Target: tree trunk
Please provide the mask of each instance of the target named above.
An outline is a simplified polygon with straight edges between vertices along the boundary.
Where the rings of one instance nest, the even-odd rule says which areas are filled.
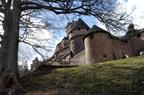
[[[6,94],[4,95],[14,95],[15,90],[19,88],[18,77],[18,66],[17,62],[18,60],[18,50],[19,34],[19,23],[21,11],[19,7],[18,8],[18,3],[15,5],[13,5],[13,9],[7,9],[7,10],[4,14],[5,17],[4,18],[3,24],[4,34],[2,38],[2,42],[0,52],[0,92],[3,93],[2,95]],[[16,0],[18,1],[20,0]]]

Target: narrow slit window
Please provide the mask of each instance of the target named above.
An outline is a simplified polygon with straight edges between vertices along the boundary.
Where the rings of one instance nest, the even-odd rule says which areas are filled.
[[[107,55],[103,55],[103,57],[107,57]]]

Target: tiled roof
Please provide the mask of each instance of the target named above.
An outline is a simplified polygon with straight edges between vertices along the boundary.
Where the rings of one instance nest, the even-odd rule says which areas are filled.
[[[89,30],[90,29],[88,25],[80,18],[76,21],[73,21],[68,23],[66,27],[67,31],[65,32],[70,32],[76,29],[81,28],[85,28]]]
[[[106,32],[109,33],[107,31],[95,25],[93,25],[91,29],[88,31],[93,32]]]
[[[84,37],[84,39],[88,36],[94,33],[98,33],[102,32],[105,33],[109,33],[111,35],[110,33],[103,29],[95,25],[93,25],[91,29],[89,31]]]
[[[77,26],[84,27],[88,29],[90,29],[88,25],[80,18],[79,18],[76,24]]]

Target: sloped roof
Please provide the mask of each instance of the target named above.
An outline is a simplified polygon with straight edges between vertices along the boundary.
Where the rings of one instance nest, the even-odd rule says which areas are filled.
[[[98,33],[102,32],[103,33],[107,33],[111,35],[110,33],[103,29],[95,25],[93,25],[91,29],[89,31],[84,37],[84,39],[88,36],[94,33]]]
[[[128,41],[126,39],[121,37],[122,38],[118,37],[111,35],[112,34],[107,31],[95,25],[88,31],[90,32],[86,34],[83,39],[84,39],[88,36],[94,33],[108,33],[109,34],[111,39],[113,39],[123,41]]]
[[[76,21],[73,21],[68,23],[66,27],[66,29],[70,30],[69,31],[69,32],[79,28],[83,28],[90,29],[88,25],[80,18]]]
[[[90,32],[106,32],[109,33],[107,31],[95,25],[94,24],[90,30]]]
[[[88,29],[90,29],[88,25],[80,18],[79,18],[76,24],[77,26],[84,27]]]

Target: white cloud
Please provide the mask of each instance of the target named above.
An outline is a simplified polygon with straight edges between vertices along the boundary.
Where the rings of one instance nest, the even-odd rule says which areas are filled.
[[[117,0],[119,1],[123,4],[123,8],[124,6],[129,14],[130,13],[132,12],[131,17],[132,15],[133,21],[133,23],[136,24],[136,28],[144,28],[144,6],[143,8],[144,4],[144,0],[127,0],[127,2],[126,2],[123,0]]]

